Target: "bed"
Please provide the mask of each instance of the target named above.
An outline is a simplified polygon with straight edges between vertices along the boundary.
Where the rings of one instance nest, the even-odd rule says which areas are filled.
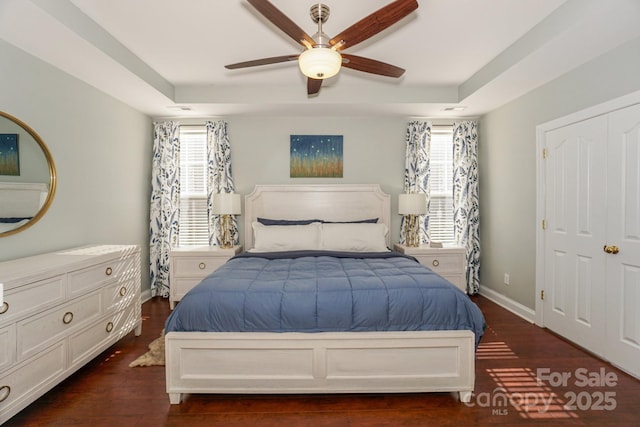
[[[232,259],[188,293],[171,314],[166,324],[166,388],[171,404],[179,404],[186,393],[366,393],[401,392],[457,392],[461,402],[470,402],[475,380],[475,351],[484,327],[482,315],[464,293],[414,260],[387,250],[390,245],[390,198],[376,185],[282,185],[278,186],[258,186],[245,198],[244,231],[246,253]],[[278,219],[276,224],[260,224],[265,219]],[[428,293],[439,294],[438,301],[424,296]],[[442,319],[435,327],[430,315]],[[357,240],[358,254],[350,250]],[[201,322],[204,316],[214,323]],[[428,284],[422,284],[424,276],[429,278]],[[285,286],[294,292],[283,293]],[[382,302],[373,296],[382,295]]]

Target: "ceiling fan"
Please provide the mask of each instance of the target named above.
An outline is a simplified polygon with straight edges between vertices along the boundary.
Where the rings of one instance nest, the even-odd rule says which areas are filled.
[[[226,65],[226,69],[237,69],[298,60],[302,72],[307,78],[307,95],[314,95],[318,93],[324,80],[337,74],[342,66],[364,72],[385,76],[398,78],[406,71],[402,68],[376,60],[340,52],[342,50],[355,45],[377,34],[400,20],[418,8],[417,0],[396,0],[362,19],[332,38],[328,37],[322,30],[322,24],[329,18],[329,7],[320,3],[314,4],[310,11],[311,18],[318,26],[318,31],[313,37],[309,35],[283,13],[267,0],[247,0],[251,5],[261,14],[287,35],[306,48],[303,53],[266,58]]]

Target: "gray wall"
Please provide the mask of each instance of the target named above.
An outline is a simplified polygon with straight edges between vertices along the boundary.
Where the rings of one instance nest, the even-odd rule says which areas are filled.
[[[401,118],[323,117],[279,117],[275,118],[255,117],[232,117],[227,119],[229,126],[229,135],[232,147],[232,163],[236,192],[244,195],[250,193],[256,184],[297,184],[380,183],[383,191],[392,195],[392,212],[391,237],[393,242],[398,241],[400,222],[400,217],[397,213],[397,194],[402,193],[404,170],[406,120]],[[344,145],[343,178],[289,178],[289,147],[291,134],[336,134],[344,136]],[[245,237],[242,226],[243,218],[239,217],[241,240]]]
[[[143,289],[148,288],[148,238],[152,128],[150,118],[93,88],[0,40],[0,109],[24,121],[40,135],[52,154],[58,174],[57,192],[49,211],[41,220],[25,231],[0,239],[0,261],[93,243],[141,245],[143,252]]]
[[[479,154],[481,209],[480,232],[482,249],[481,256],[481,283],[483,288],[490,288],[531,309],[535,307],[535,262],[536,222],[536,155],[536,126],[543,123],[633,92],[640,90],[640,38],[627,43],[563,76],[482,117],[479,124]],[[504,273],[510,274],[510,285],[503,284]]]

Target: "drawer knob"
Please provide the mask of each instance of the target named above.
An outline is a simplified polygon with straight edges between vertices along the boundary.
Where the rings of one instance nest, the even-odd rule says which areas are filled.
[[[112,267],[107,267],[105,271],[105,274],[108,276],[112,275],[113,271]]]
[[[109,333],[113,330],[114,326],[115,325],[111,322],[108,322],[107,326],[106,324],[106,331]]]
[[[62,319],[64,324],[69,324],[72,322],[73,318],[73,313],[71,312],[67,312],[63,315],[63,319]]]
[[[120,290],[119,293],[121,296],[125,296],[127,292],[127,288],[123,286]]]
[[[439,260],[436,259],[432,261],[432,265],[435,267],[438,267],[439,265]]]
[[[9,308],[9,303],[5,301],[4,301],[2,305],[0,307],[0,314],[3,314],[7,312]]]
[[[0,388],[0,403],[5,401],[9,396],[11,392],[11,390],[10,386],[6,385],[1,387]]]
[[[206,268],[206,264],[203,262],[202,261],[199,265],[199,269],[204,270]]]

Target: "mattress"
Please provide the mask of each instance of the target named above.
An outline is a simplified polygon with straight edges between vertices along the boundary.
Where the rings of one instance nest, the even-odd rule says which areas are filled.
[[[291,252],[252,253],[246,252],[234,257],[186,294],[166,321],[165,331],[242,332],[308,332],[411,331],[440,330],[469,330],[475,333],[477,346],[484,331],[485,323],[482,313],[464,292],[412,258],[395,252],[367,253],[320,251],[295,251]]]

